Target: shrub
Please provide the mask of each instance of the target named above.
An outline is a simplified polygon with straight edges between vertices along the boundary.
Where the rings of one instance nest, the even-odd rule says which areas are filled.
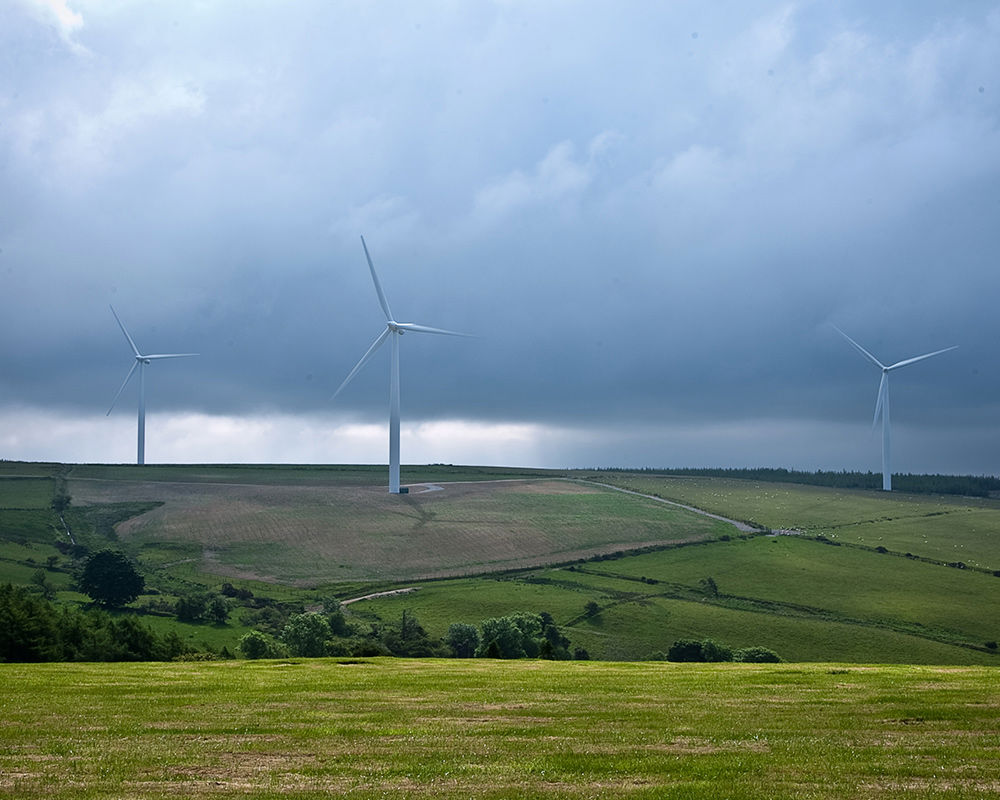
[[[675,662],[699,662],[705,660],[702,655],[702,647],[701,642],[693,640],[676,640],[669,649],[667,655],[667,660]]]
[[[747,648],[739,649],[733,652],[733,660],[737,662],[750,663],[778,663],[782,662],[781,657],[773,651],[767,648],[759,646],[755,646]]]
[[[244,635],[239,642],[239,649],[246,658],[251,659],[272,658],[280,656],[280,648],[272,638],[257,630],[253,630]]]
[[[175,614],[179,620],[187,622],[195,622],[201,620],[205,614],[208,602],[206,596],[199,594],[192,594],[180,597],[175,605]]]
[[[702,655],[702,660],[708,662],[728,662],[733,660],[733,653],[732,649],[711,639],[706,639],[701,643]]]

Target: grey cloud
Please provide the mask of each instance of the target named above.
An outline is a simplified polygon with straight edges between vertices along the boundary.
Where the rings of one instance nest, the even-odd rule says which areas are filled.
[[[409,335],[403,342],[404,414],[414,419],[453,418],[592,427],[671,423],[709,432],[719,425],[861,424],[870,417],[877,377],[830,331],[834,322],[889,359],[959,343],[961,350],[902,377],[892,399],[899,423],[940,427],[994,420],[998,380],[991,359],[997,336],[997,142],[1000,9],[985,3],[945,12],[936,4],[773,4],[766,7],[627,4],[621,9],[505,4],[356,6],[320,3],[246,9],[209,4],[198,15],[172,4],[125,6],[71,2],[66,23],[16,4],[1,27],[0,192],[9,211],[0,216],[0,404],[103,411],[128,366],[128,350],[106,306],[112,301],[143,346],[199,351],[201,359],[151,372],[157,407],[220,414],[345,412],[376,420],[384,416],[387,363],[377,358],[333,407],[328,398],[382,326],[358,236],[364,234],[399,318],[480,334],[478,340],[444,341]],[[944,463],[961,464],[969,436],[935,438]],[[795,447],[774,442],[757,461],[795,460]],[[724,459],[722,439],[705,450]]]

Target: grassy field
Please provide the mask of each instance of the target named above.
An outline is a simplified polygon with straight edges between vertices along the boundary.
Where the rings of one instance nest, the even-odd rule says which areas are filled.
[[[69,534],[50,506],[55,493],[66,490],[74,498],[64,517],[76,540],[93,550],[120,546],[139,560],[152,591],[133,606],[161,611],[187,592],[217,593],[224,579],[276,602],[314,609],[325,595],[348,599],[386,589],[418,587],[416,592],[351,603],[348,615],[359,624],[398,622],[404,609],[414,614],[433,637],[443,636],[451,622],[472,623],[517,611],[550,612],[575,645],[602,659],[642,659],[667,650],[677,638],[715,638],[733,647],[766,646],[791,660],[960,664],[998,664],[1000,580],[992,571],[1000,562],[1000,501],[831,489],[740,480],[599,473],[577,474],[772,528],[802,531],[796,536],[745,536],[728,524],[664,504],[544,471],[434,465],[403,472],[415,493],[397,498],[384,491],[384,468],[303,466],[67,466],[0,463],[0,581],[28,584],[43,566],[49,587],[65,603],[84,599],[72,591],[71,557],[65,553]],[[145,617],[159,631],[175,627],[190,644],[235,650],[239,638],[255,623],[240,609],[226,625],[181,625],[167,616]],[[582,615],[588,601],[601,608],[595,618]]]
[[[0,694],[0,796],[15,798],[291,798],[350,797],[709,798],[980,798],[1000,794],[1000,737],[995,722],[1000,699],[1000,672],[982,668],[704,665],[375,660],[121,665],[0,665],[0,682],[17,690]]]
[[[590,474],[599,481],[684,503],[770,529],[794,529],[810,536],[823,535],[841,542],[875,547],[882,546],[899,553],[910,553],[947,562],[958,561],[988,570],[1000,570],[1000,500],[936,495],[910,495],[905,493],[839,489],[716,478],[679,478],[611,473]]]
[[[161,506],[117,526],[118,537],[150,564],[181,561],[193,569],[231,579],[244,578],[315,586],[342,581],[402,580],[501,570],[574,559],[609,550],[715,537],[727,528],[724,524],[655,502],[579,483],[542,479],[448,483],[446,489],[415,492],[406,496],[390,496],[382,486],[302,485],[79,478],[74,474],[68,482],[75,504],[96,505],[127,501],[155,501]],[[179,559],[177,547],[190,546]]]

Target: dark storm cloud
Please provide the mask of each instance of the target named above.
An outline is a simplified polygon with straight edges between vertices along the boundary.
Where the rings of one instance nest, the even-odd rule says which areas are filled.
[[[957,343],[962,349],[893,376],[893,420],[927,430],[922,459],[973,472],[1000,468],[968,443],[994,420],[998,382],[993,355],[997,337],[998,100],[1000,12],[995,4],[818,4],[625,6],[521,3],[251,6],[51,2],[15,2],[0,25],[0,192],[5,200],[0,222],[0,405],[103,414],[129,366],[130,352],[107,307],[113,303],[140,346],[154,352],[200,351],[199,360],[153,365],[149,397],[158,409],[220,415],[344,413],[381,421],[386,403],[387,353],[374,360],[333,406],[328,398],[384,325],[358,238],[364,233],[397,319],[479,334],[479,340],[407,335],[402,347],[404,418],[533,423],[620,432],[623,444],[564,451],[567,461],[658,460],[628,430],[667,424],[706,435],[684,452],[687,461],[849,466],[825,425],[866,426],[873,410],[878,373],[834,333],[835,322],[887,363]],[[761,434],[740,451],[738,425],[762,431],[780,420],[797,429],[780,442]]]

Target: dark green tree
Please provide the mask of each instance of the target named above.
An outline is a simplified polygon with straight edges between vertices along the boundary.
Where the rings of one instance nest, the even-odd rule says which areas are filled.
[[[330,627],[324,615],[314,612],[292,615],[289,619],[281,634],[281,640],[289,649],[292,655],[306,657],[319,657],[325,654],[325,641],[331,637]]]
[[[144,588],[144,579],[125,555],[120,552],[111,550],[104,550],[90,556],[86,562],[78,580],[79,588],[99,604],[106,607],[116,607],[124,605],[136,599]]]
[[[352,631],[347,621],[341,605],[340,601],[333,597],[325,597],[322,601],[324,611],[332,634],[336,636],[350,636]]]
[[[220,595],[216,595],[209,600],[205,612],[206,617],[218,625],[225,625],[228,619],[230,608],[225,598]]]
[[[468,658],[473,657],[480,642],[479,630],[473,625],[462,623],[452,623],[449,627],[445,640],[446,643],[456,657],[461,658]]]
[[[195,622],[201,620],[205,615],[208,601],[205,595],[199,593],[181,596],[175,605],[175,613],[178,619],[185,622]]]
[[[252,630],[243,636],[240,640],[238,645],[240,650],[245,657],[249,659],[256,659],[276,657],[279,653],[279,647],[273,639],[267,635],[257,630]]]

